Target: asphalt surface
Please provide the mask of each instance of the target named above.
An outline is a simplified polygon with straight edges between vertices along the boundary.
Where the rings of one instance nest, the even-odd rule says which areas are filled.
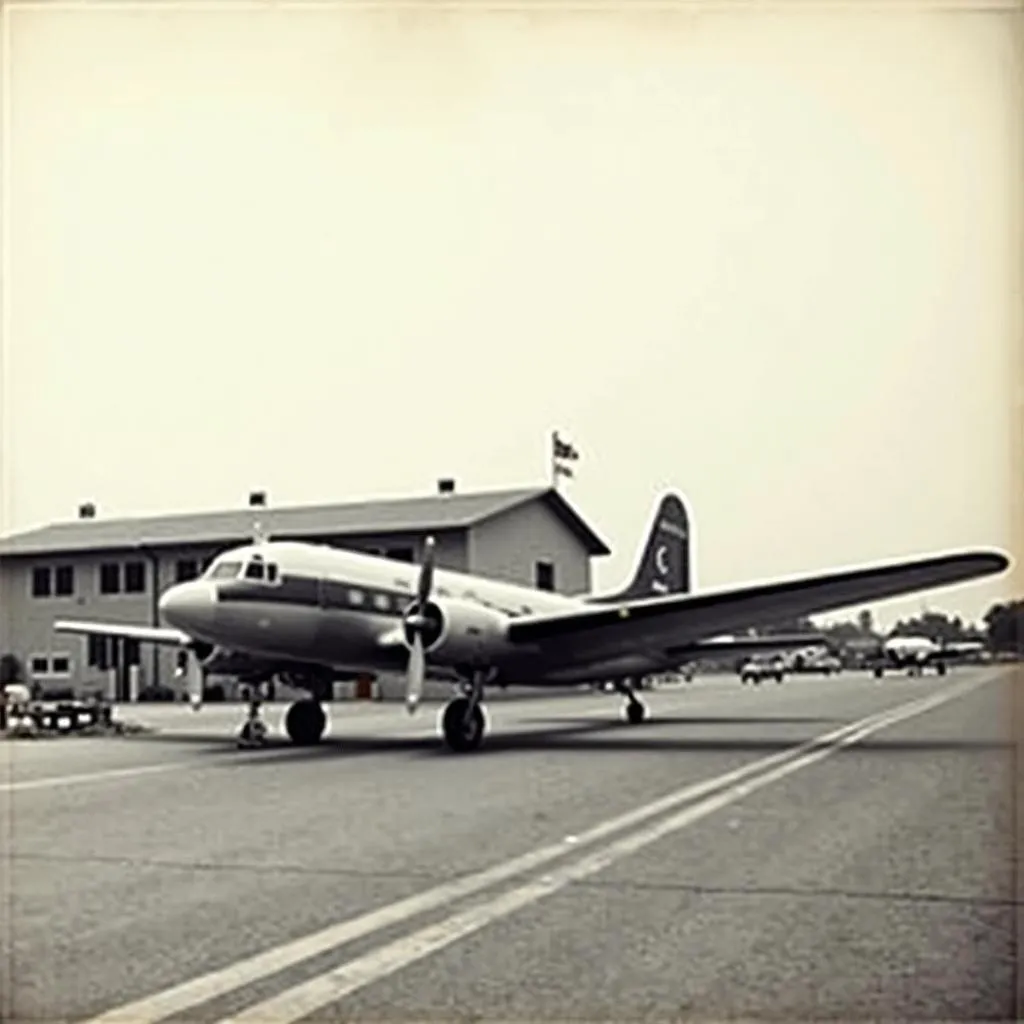
[[[1017,1015],[1021,892],[1015,874],[1018,727],[1014,736],[1014,692],[1024,680],[1018,668],[959,669],[944,678],[804,677],[747,688],[730,676],[645,695],[653,719],[637,728],[621,723],[618,696],[589,694],[492,703],[489,741],[477,755],[450,755],[438,745],[435,706],[412,719],[397,705],[334,704],[330,737],[316,750],[293,749],[278,740],[262,751],[241,752],[232,744],[242,707],[132,708],[121,713],[157,730],[138,737],[0,741],[0,1020],[82,1020],[120,1009],[123,1021],[453,1020],[822,1019],[1014,1019]],[[842,727],[901,708],[903,719],[877,717],[857,734]],[[276,727],[283,708],[271,706],[267,720]]]

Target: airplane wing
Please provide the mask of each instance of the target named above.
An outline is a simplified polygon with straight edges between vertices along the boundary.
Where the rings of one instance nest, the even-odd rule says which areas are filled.
[[[984,650],[985,644],[978,642],[953,642],[939,647],[928,654],[928,661],[953,661],[970,656]]]
[[[790,650],[811,647],[832,646],[830,639],[822,634],[780,635],[753,637],[719,637],[687,644],[667,646],[666,653],[670,656],[678,656],[686,658],[715,657],[784,650]]]
[[[57,632],[122,638],[175,646],[189,646],[193,641],[189,635],[177,629],[114,623],[105,623],[71,620],[57,620],[52,627]]]
[[[696,593],[633,600],[599,608],[518,618],[509,624],[509,640],[518,643],[557,648],[560,660],[610,655],[641,646],[675,647],[705,641],[721,634],[785,618],[815,614],[847,606],[875,601],[924,589],[953,584],[1000,572],[1007,568],[1010,560],[1000,552],[978,551],[934,556],[873,567],[844,570],[813,576]]]

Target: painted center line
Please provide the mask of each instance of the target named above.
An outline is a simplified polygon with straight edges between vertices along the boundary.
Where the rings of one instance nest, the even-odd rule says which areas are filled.
[[[985,678],[868,717],[710,779],[680,789],[622,815],[607,820],[590,829],[476,873],[471,874],[334,925],[111,1010],[93,1019],[89,1024],[137,1024],[176,1015],[361,938],[509,881],[570,854],[583,855],[587,848],[626,829],[635,828],[660,815],[712,795],[791,762],[802,768],[811,754],[828,755],[846,736],[860,736],[898,720],[892,716],[911,717],[990,681]],[[438,947],[439,933],[432,932],[425,946],[422,932],[413,947],[403,946],[399,952],[391,951],[388,972],[398,969],[417,950],[414,960]],[[460,918],[457,926],[447,922],[444,935],[461,934],[468,921],[490,921],[482,908],[476,908],[471,919]],[[287,1003],[282,1010],[261,1008],[262,1022],[288,1015]],[[523,903],[508,904],[511,894],[489,907],[511,907],[503,912],[510,913]],[[336,998],[337,984],[351,984],[351,976],[348,982],[330,982],[331,999]],[[381,960],[370,973],[380,978]],[[310,996],[300,995],[296,997],[304,1006]],[[317,988],[314,1000],[323,996],[325,990]]]

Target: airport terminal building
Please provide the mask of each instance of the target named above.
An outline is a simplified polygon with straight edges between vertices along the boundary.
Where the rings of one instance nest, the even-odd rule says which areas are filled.
[[[220,551],[251,541],[255,524],[273,539],[323,543],[406,561],[419,561],[425,536],[435,536],[437,566],[570,594],[591,590],[591,558],[611,553],[606,544],[557,490],[547,487],[456,494],[452,480],[441,480],[436,493],[403,499],[284,508],[267,507],[263,494],[250,495],[249,507],[220,512],[106,520],[90,504],[80,507],[79,518],[0,538],[0,655],[13,654],[23,667],[27,682],[48,689],[112,692],[121,700],[156,687],[177,687],[174,649],[106,638],[56,634],[51,627],[57,619],[72,618],[164,626],[157,605],[159,596],[169,585],[198,576]]]

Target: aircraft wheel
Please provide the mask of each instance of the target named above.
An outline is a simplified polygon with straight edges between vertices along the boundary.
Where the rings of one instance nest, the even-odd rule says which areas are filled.
[[[479,748],[482,743],[485,731],[485,720],[483,712],[479,704],[473,706],[472,711],[467,720],[467,713],[470,703],[467,697],[458,697],[448,703],[443,714],[443,730],[445,740],[450,749],[456,752],[470,752]]]
[[[883,677],[884,670],[880,667],[876,667],[874,670],[874,676],[879,679]]]
[[[945,675],[947,670],[947,666],[943,663],[938,663],[937,667],[937,671],[938,675],[943,676]]]
[[[627,721],[631,724],[641,724],[647,717],[647,709],[646,705],[639,701],[627,701],[625,708]]]
[[[285,729],[292,743],[302,746],[314,745],[320,741],[326,726],[326,715],[318,701],[310,699],[295,702],[288,710],[285,717]]]

